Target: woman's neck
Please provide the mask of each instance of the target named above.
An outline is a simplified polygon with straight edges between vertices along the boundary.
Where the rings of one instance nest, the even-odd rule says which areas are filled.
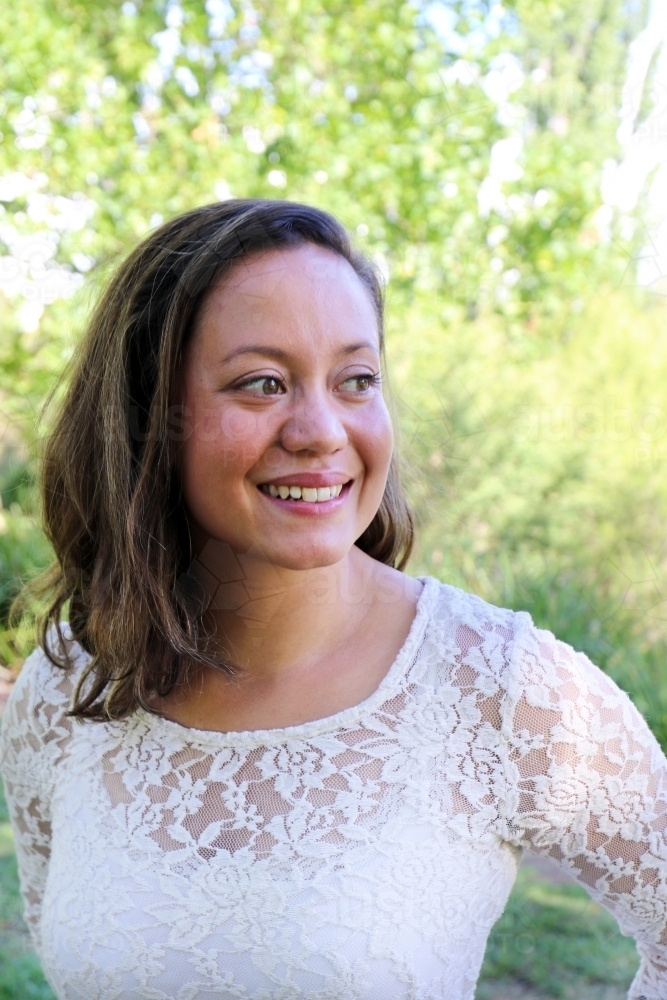
[[[365,700],[378,687],[394,660],[409,631],[421,586],[420,582],[368,557],[355,547],[343,561],[330,567],[298,571],[273,567],[251,552],[243,556],[232,553],[228,546],[217,543],[202,552],[192,571],[204,588],[210,601],[206,619],[221,657],[233,665],[235,672],[232,678],[209,667],[197,673],[188,686],[176,692],[157,707],[169,717],[186,726],[224,731],[284,727],[330,715]]]
[[[270,565],[259,552],[234,553],[226,543],[209,543],[196,559],[192,572],[204,585],[208,602],[207,616],[221,654],[244,672],[268,677],[299,663],[311,661],[349,634],[355,632],[379,602],[390,614],[392,604],[400,604],[415,594],[415,581],[369,557],[355,546],[342,561],[330,566],[307,570],[292,570]]]

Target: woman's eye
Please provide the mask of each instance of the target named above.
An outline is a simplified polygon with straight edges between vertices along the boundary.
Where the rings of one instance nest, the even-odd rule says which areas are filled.
[[[283,390],[282,384],[276,377],[263,376],[243,383],[240,387],[242,389],[258,395],[275,395],[280,394]]]
[[[362,374],[353,376],[347,379],[340,384],[340,388],[344,391],[357,392],[362,393],[366,392],[374,385],[378,382],[379,378],[377,375],[367,374]]]

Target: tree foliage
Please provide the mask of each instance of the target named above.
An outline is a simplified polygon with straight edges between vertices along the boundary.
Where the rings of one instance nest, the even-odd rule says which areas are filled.
[[[1,154],[4,187],[5,223],[26,239],[24,255],[37,267],[53,243],[53,262],[77,270],[105,265],[160,219],[228,193],[306,199],[335,212],[389,262],[394,281],[425,286],[475,312],[482,303],[520,317],[561,311],[563,293],[572,296],[618,261],[594,216],[601,206],[600,175],[603,162],[618,153],[615,135],[628,38],[641,22],[623,0],[595,0],[594,4],[514,2],[502,15],[482,4],[448,5],[349,0],[259,0],[232,5],[226,0],[97,4],[88,0],[40,0],[29,9],[14,5],[2,22],[0,78],[5,126]]]

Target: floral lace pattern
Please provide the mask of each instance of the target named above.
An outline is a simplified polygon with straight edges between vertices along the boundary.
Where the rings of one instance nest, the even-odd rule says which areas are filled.
[[[46,974],[61,1000],[472,1000],[489,930],[505,906],[523,847],[554,858],[615,914],[624,932],[636,936],[642,962],[628,996],[634,1000],[667,998],[667,760],[628,698],[584,656],[533,626],[528,615],[496,608],[471,595],[427,578],[409,636],[379,689],[366,702],[324,719],[280,730],[228,733],[194,731],[140,711],[118,723],[79,723],[66,717],[75,677],[53,667],[39,649],[27,660],[10,699],[0,734],[0,758],[15,834],[27,919]]]

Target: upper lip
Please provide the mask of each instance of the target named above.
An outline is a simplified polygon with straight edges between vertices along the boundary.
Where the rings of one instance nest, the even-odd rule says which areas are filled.
[[[350,482],[352,477],[345,473],[333,471],[335,472],[304,472],[267,479],[257,485],[294,486],[299,486],[309,488],[323,488],[341,484],[345,485]]]

